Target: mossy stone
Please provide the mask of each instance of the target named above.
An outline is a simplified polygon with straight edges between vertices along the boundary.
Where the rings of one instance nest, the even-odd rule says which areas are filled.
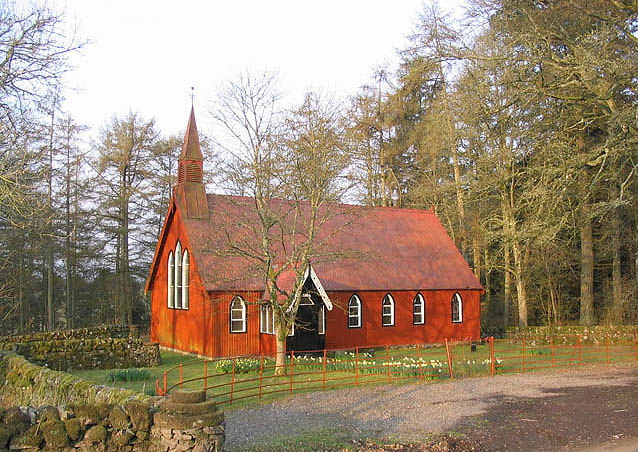
[[[100,417],[100,421],[106,419],[109,415],[113,407],[113,404],[105,403],[101,403],[96,405],[97,410]]]
[[[92,427],[88,430],[85,435],[84,440],[88,442],[105,442],[107,435],[107,430],[103,425],[99,424]]]
[[[84,426],[88,426],[98,424],[108,415],[110,410],[104,413],[103,404],[101,405],[75,405],[73,408],[75,415],[80,421]]]
[[[109,415],[109,421],[112,427],[117,430],[124,430],[128,428],[130,423],[127,414],[122,407],[118,406],[114,406]]]
[[[163,429],[172,429],[185,430],[220,425],[224,420],[224,411],[216,411],[211,413],[191,415],[175,413],[155,413],[154,418],[154,426]]]
[[[12,436],[17,434],[21,434],[27,430],[30,425],[30,418],[17,407],[12,407],[7,410],[4,417],[4,422],[6,429],[10,432]]]
[[[41,424],[40,428],[44,437],[45,443],[48,448],[63,448],[69,446],[69,438],[66,431],[65,426],[61,421],[49,420]]]
[[[118,430],[113,432],[111,438],[112,443],[119,447],[122,447],[128,444],[129,442],[134,436],[132,432],[125,430]]]
[[[44,423],[48,421],[59,421],[60,419],[59,412],[57,408],[52,406],[47,406],[40,408],[40,422]]]
[[[179,389],[172,392],[170,396],[170,401],[172,402],[184,404],[191,404],[204,402],[206,399],[206,392],[202,390]]]
[[[80,438],[82,430],[82,426],[80,422],[77,418],[71,418],[64,421],[64,425],[67,433],[71,440],[76,441]]]
[[[8,430],[2,427],[0,427],[0,450],[8,447],[8,444],[11,437],[11,435]]]
[[[129,416],[133,425],[134,430],[139,431],[149,431],[150,429],[151,419],[150,408],[148,404],[139,402],[130,402],[125,405],[125,409]]]
[[[21,434],[14,436],[11,440],[10,445],[10,449],[18,449],[39,448],[43,440],[42,432],[38,425],[33,425],[25,432]]]

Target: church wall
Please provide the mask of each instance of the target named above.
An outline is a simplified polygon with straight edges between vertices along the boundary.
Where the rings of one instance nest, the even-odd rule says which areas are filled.
[[[326,339],[326,348],[337,348],[369,347],[389,345],[403,345],[425,343],[441,343],[446,339],[457,340],[480,339],[480,291],[474,290],[458,291],[463,301],[463,322],[453,324],[451,314],[451,300],[456,291],[450,290],[424,291],[391,291],[395,304],[395,319],[394,326],[382,326],[382,301],[387,291],[337,292],[327,292],[335,307],[327,314]],[[362,305],[362,326],[358,328],[348,328],[348,301],[354,292],[360,297]],[[413,325],[413,300],[417,293],[421,293],[425,300],[425,324]]]

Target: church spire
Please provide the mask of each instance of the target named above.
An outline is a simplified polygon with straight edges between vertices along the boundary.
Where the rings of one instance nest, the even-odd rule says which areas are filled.
[[[178,176],[178,183],[183,182],[198,182],[203,183],[203,157],[200,146],[194,111],[192,106],[182,149],[179,159]]]
[[[203,156],[201,151],[193,107],[192,106],[178,165],[178,182],[175,188],[175,194],[178,205],[183,212],[186,218],[208,218],[209,216],[205,188],[203,181]]]

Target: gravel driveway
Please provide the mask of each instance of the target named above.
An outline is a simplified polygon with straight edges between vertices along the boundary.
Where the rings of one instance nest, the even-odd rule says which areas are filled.
[[[266,444],[269,438],[284,436],[290,432],[315,432],[323,430],[345,431],[354,438],[392,438],[404,441],[417,440],[429,434],[453,431],[460,426],[462,431],[468,432],[468,425],[479,425],[482,430],[487,427],[486,421],[480,422],[481,417],[508,401],[517,409],[520,404],[516,400],[549,400],[562,394],[561,390],[577,388],[591,388],[638,387],[638,367],[629,365],[588,367],[570,371],[503,375],[494,377],[465,379],[442,383],[397,385],[327,391],[299,395],[264,406],[230,411],[226,413],[227,450],[233,451]],[[536,426],[541,419],[524,419],[524,413],[516,420],[524,425],[528,421]],[[495,416],[489,425],[489,429],[498,428]],[[638,436],[638,427],[634,435]]]

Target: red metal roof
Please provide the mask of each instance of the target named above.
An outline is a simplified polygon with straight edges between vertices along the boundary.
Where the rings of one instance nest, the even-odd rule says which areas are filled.
[[[382,207],[368,207],[339,204],[331,204],[325,208],[321,216],[327,219],[318,233],[315,257],[310,261],[326,291],[390,290],[483,289],[433,211]],[[210,219],[183,219],[201,278],[207,290],[264,290],[263,278],[255,266],[256,261],[246,254],[260,255],[260,242],[254,198],[207,194]],[[308,217],[308,205],[303,203],[299,214],[295,218],[294,203],[274,199],[271,204],[273,210],[286,217],[288,227],[292,228],[297,217],[298,226]],[[273,250],[276,264],[285,263],[284,256],[292,252],[292,232],[273,229],[270,237],[285,237]],[[289,286],[294,273],[286,269],[279,282],[284,286]],[[298,227],[296,237],[300,240],[302,227]]]

